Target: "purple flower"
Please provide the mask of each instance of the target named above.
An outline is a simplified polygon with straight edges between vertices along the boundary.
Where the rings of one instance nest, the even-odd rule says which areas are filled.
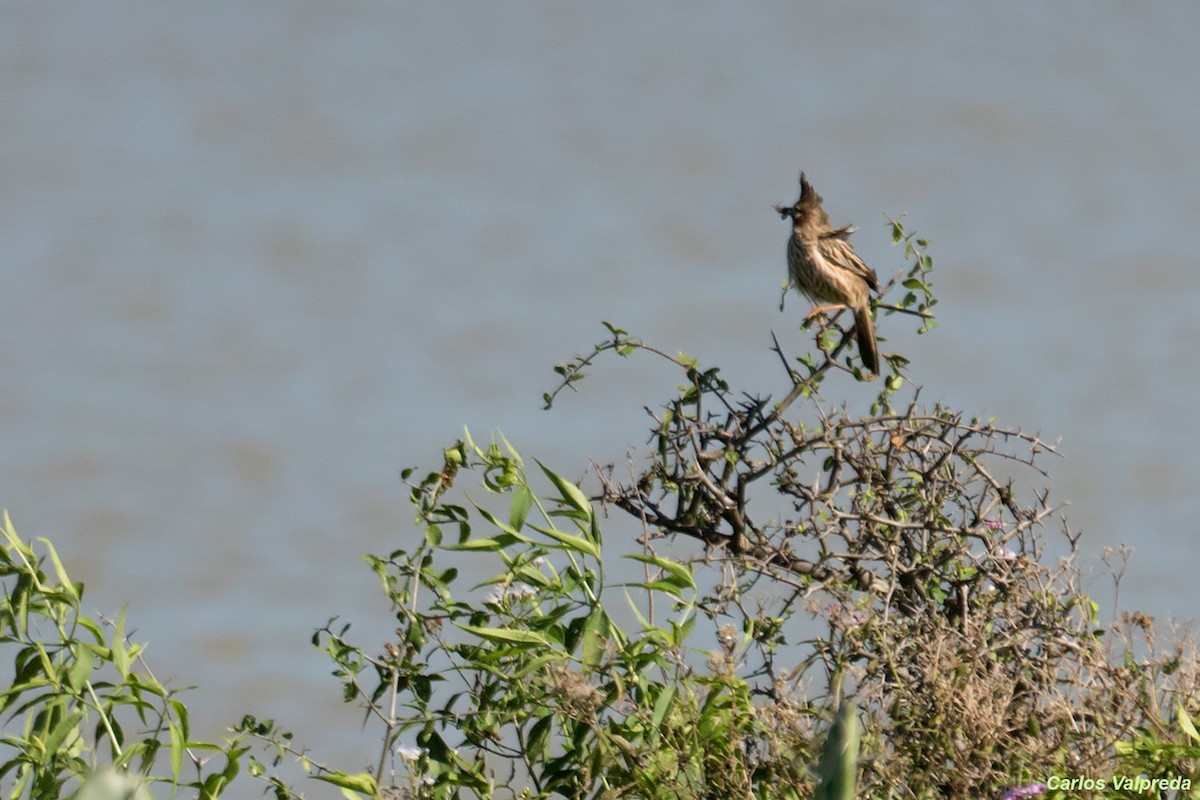
[[[1022,798],[1035,797],[1042,795],[1047,792],[1047,786],[1041,782],[1031,784],[1011,789],[1001,796],[1001,800],[1021,800]]]

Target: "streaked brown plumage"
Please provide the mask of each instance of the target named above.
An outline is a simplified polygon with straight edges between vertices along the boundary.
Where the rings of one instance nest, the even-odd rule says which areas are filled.
[[[879,359],[873,322],[870,311],[870,293],[878,290],[878,280],[875,272],[858,257],[849,241],[852,227],[833,228],[822,206],[822,199],[807,182],[805,174],[800,174],[801,196],[793,206],[776,206],[775,210],[784,218],[792,218],[794,228],[787,247],[790,283],[811,300],[814,306],[808,317],[827,310],[847,308],[854,314],[856,336],[862,362],[872,374],[879,375]]]

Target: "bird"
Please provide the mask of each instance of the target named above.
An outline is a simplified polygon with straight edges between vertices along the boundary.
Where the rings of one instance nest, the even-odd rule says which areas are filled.
[[[879,358],[870,305],[871,292],[879,289],[877,275],[856,253],[848,238],[855,230],[850,226],[835,228],[830,225],[829,218],[822,205],[822,201],[802,171],[799,178],[801,191],[799,199],[791,206],[775,205],[775,210],[784,219],[792,219],[793,229],[787,245],[789,282],[814,304],[806,320],[822,312],[846,308],[853,313],[857,343],[862,362],[874,377],[879,374]]]

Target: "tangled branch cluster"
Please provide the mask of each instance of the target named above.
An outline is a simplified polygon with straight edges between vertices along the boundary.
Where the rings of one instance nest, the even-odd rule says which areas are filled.
[[[1055,449],[1037,436],[984,423],[938,407],[925,414],[913,400],[903,412],[853,419],[844,409],[821,415],[815,426],[787,418],[796,391],[768,413],[762,400],[732,404],[723,386],[693,371],[695,402],[677,398],[668,413],[658,417],[653,460],[632,482],[618,484],[606,473],[604,499],[640,519],[657,535],[686,535],[746,559],[758,569],[789,577],[811,589],[865,591],[880,600],[879,610],[940,604],[967,623],[970,595],[1013,571],[1017,551],[1008,546],[1031,541],[1024,535],[1056,512],[1044,491],[1022,506],[1010,478],[998,479],[990,462],[1015,462],[1043,474],[1036,458]],[[760,519],[751,507],[755,484],[768,484],[792,506],[785,517]],[[715,400],[720,412],[708,413],[704,401]]]

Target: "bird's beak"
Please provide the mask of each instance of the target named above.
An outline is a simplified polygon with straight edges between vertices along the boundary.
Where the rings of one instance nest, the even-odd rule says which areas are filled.
[[[781,205],[777,205],[773,208],[781,217],[781,219],[786,219],[791,218],[793,209],[790,207],[786,207]]]

